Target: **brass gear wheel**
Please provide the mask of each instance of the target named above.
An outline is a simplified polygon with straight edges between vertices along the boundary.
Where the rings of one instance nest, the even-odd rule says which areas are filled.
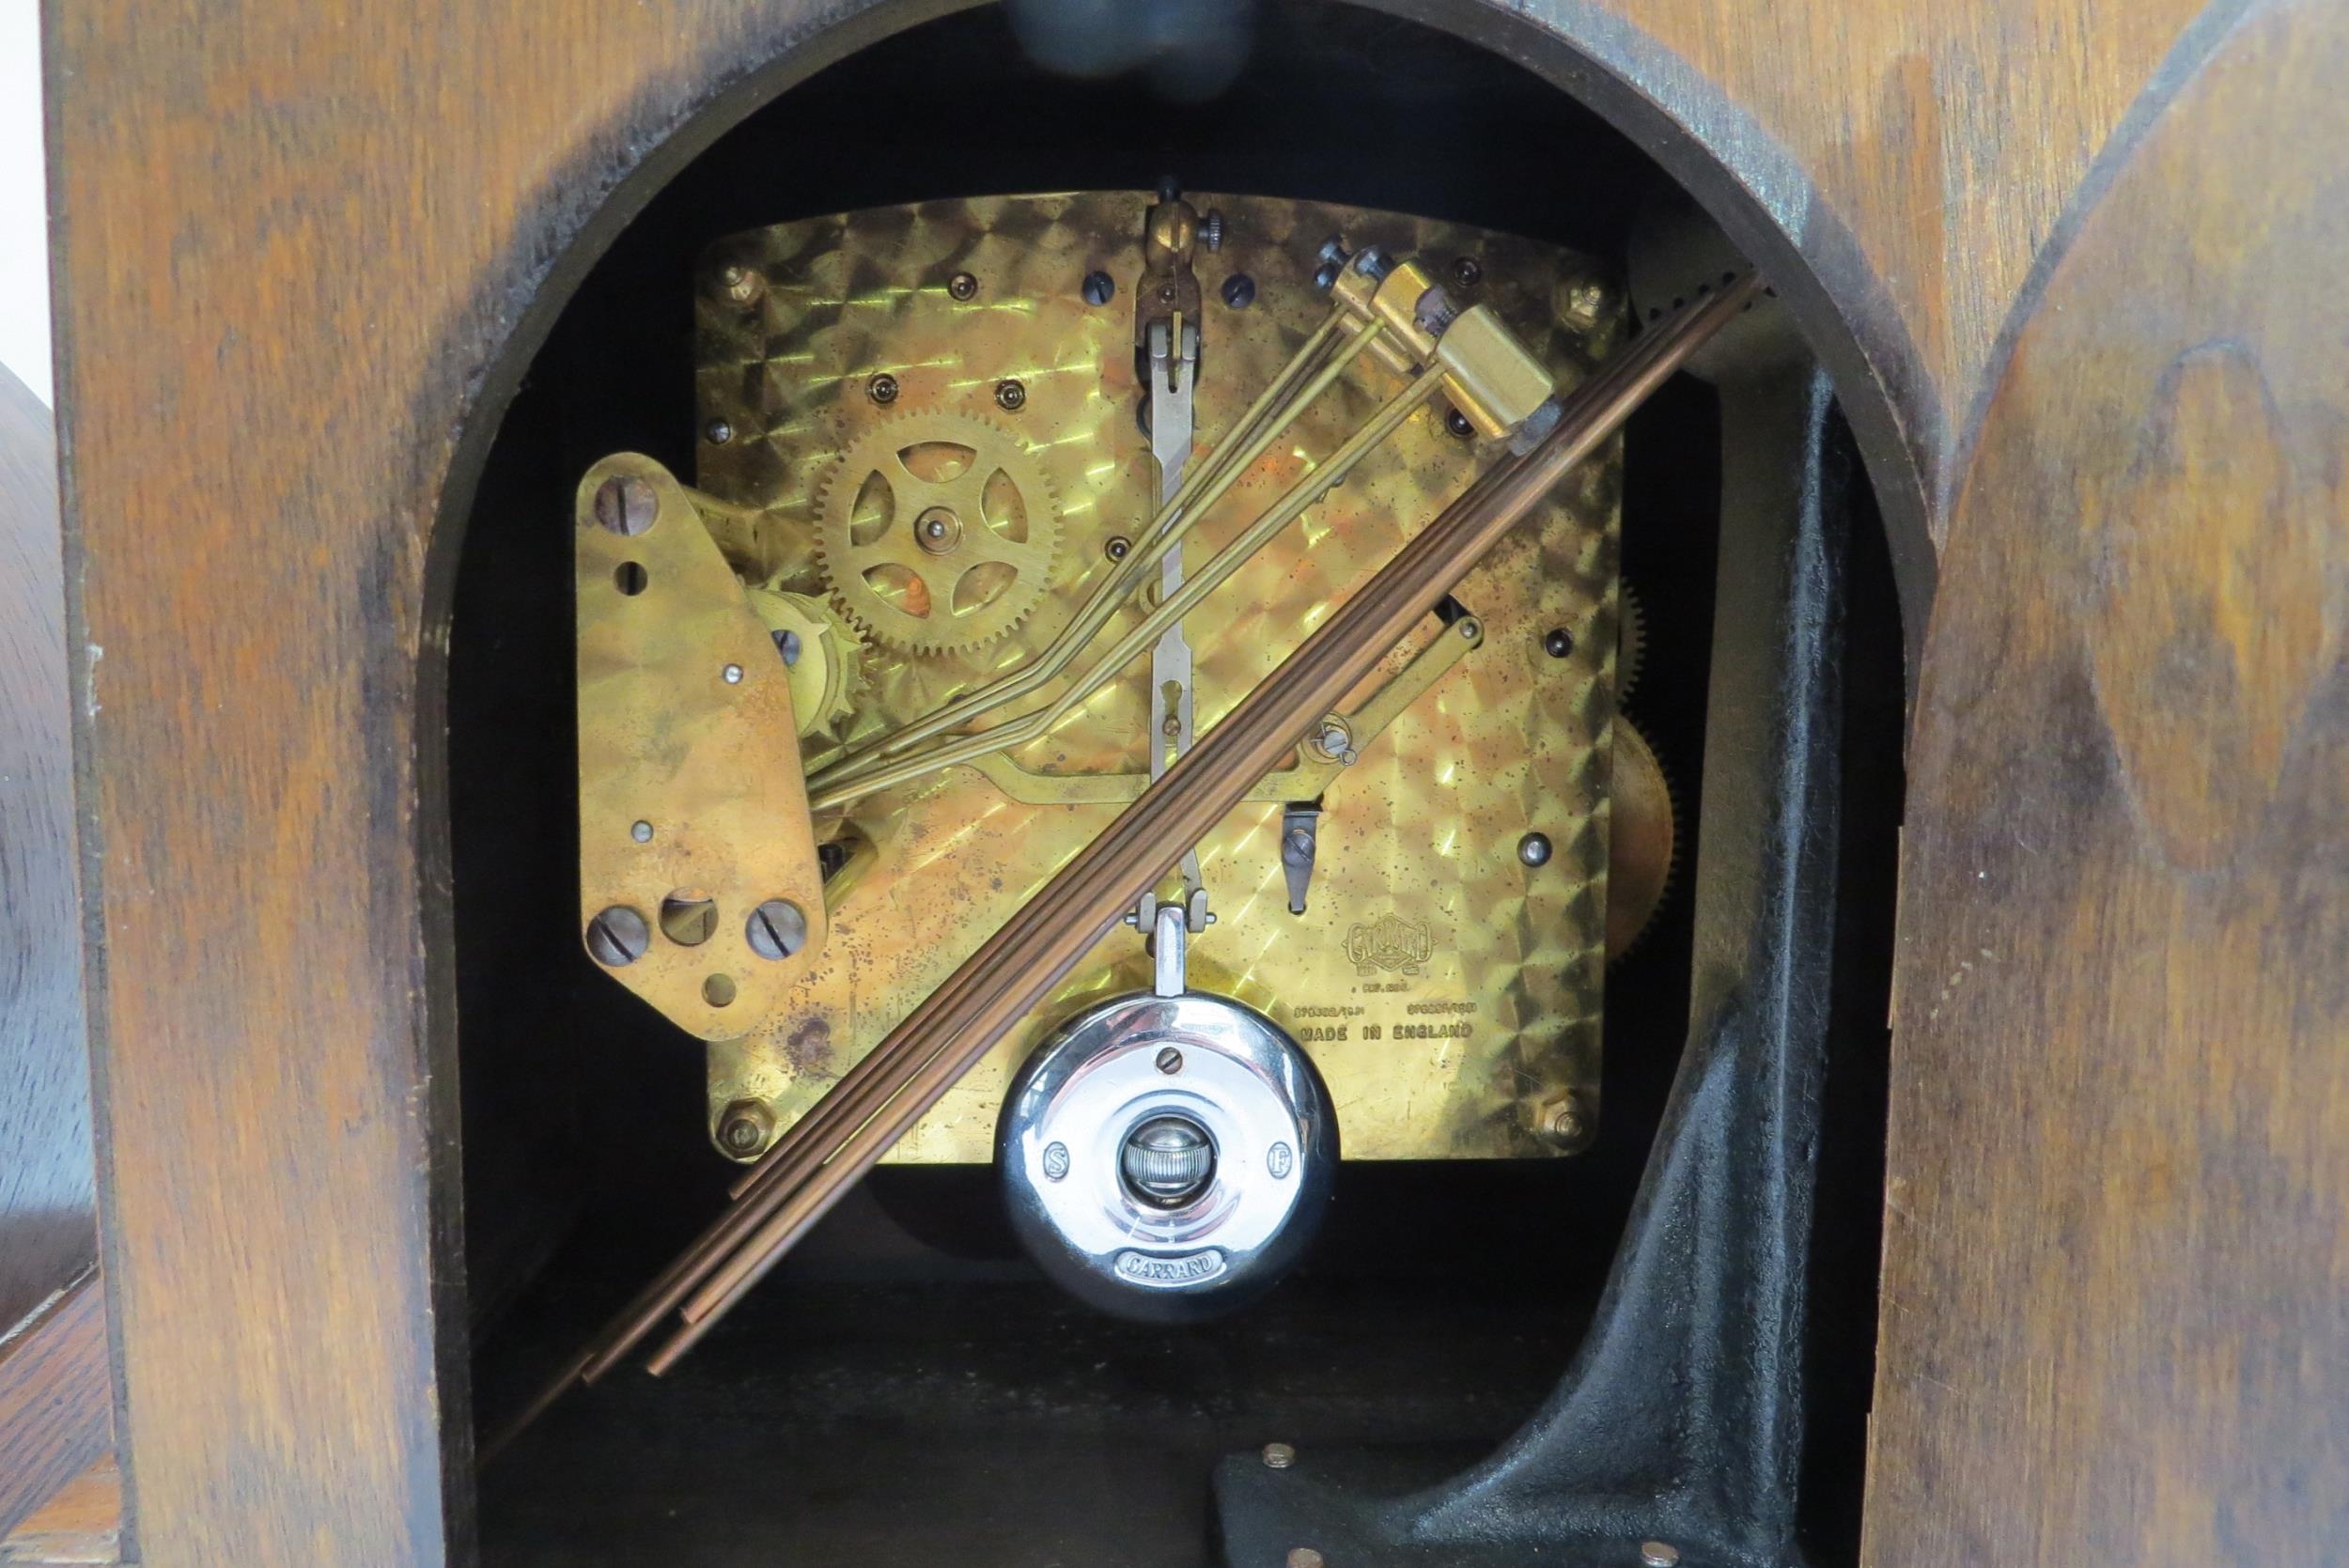
[[[862,644],[855,631],[819,598],[786,590],[779,576],[746,590],[753,608],[768,627],[787,671],[798,732],[802,739],[819,734],[833,735],[853,710],[853,698],[861,683]]]
[[[1612,736],[1612,768],[1608,897],[1605,930],[1606,954],[1610,963],[1631,951],[1645,934],[1674,883],[1679,855],[1679,804],[1672,784],[1649,741],[1630,722],[1617,718]]]
[[[1023,442],[1008,431],[981,420],[946,413],[910,413],[876,425],[848,447],[825,480],[817,507],[818,552],[835,601],[853,623],[884,644],[921,654],[956,652],[984,645],[1014,629],[1041,599],[1057,553],[1061,520],[1048,477]]]
[[[1638,595],[1627,582],[1618,582],[1618,644],[1615,683],[1618,700],[1628,694],[1637,684],[1644,660],[1646,631],[1643,610]]]

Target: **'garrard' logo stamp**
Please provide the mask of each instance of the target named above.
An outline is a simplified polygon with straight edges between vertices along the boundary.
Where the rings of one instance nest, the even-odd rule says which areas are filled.
[[[1224,1253],[1212,1248],[1172,1257],[1151,1255],[1129,1250],[1117,1253],[1112,1266],[1120,1278],[1143,1286],[1159,1289],[1178,1289],[1212,1281],[1226,1272]]]
[[[1353,924],[1346,937],[1346,952],[1361,977],[1367,978],[1381,970],[1416,977],[1431,956],[1433,946],[1432,933],[1424,921],[1407,921],[1390,912],[1374,923]]]

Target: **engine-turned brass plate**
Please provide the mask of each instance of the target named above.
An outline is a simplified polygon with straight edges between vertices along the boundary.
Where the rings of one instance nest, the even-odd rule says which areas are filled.
[[[1190,981],[1263,1009],[1304,1043],[1329,1082],[1351,1158],[1539,1156],[1565,1146],[1536,1132],[1570,1106],[1586,1128],[1597,1110],[1620,459],[1612,448],[1519,528],[1457,587],[1486,636],[1328,784],[1308,911],[1288,913],[1277,800],[1244,804],[1200,848],[1217,923],[1190,944]],[[1140,534],[1156,490],[1132,351],[1143,192],[951,200],[779,225],[714,246],[697,285],[700,487],[754,511],[711,527],[742,577],[817,596],[832,592],[816,551],[825,487],[843,455],[888,420],[914,437],[984,419],[1017,437],[1049,488],[1058,524],[1044,595],[1007,633],[977,646],[923,653],[869,637],[845,739],[909,721],[1048,641],[1107,567],[1112,540]],[[786,1126],[1114,815],[1115,803],[1021,800],[975,768],[957,768],[848,808],[878,857],[835,910],[826,951],[763,1027],[709,1049],[710,1120],[737,1100],[766,1101]],[[1330,233],[1425,260],[1465,299],[1489,301],[1571,386],[1621,333],[1620,295],[1587,259],[1549,246],[1443,223],[1321,204],[1191,194],[1224,219],[1221,249],[1196,258],[1205,313],[1196,428],[1212,443],[1328,312],[1312,283],[1315,251]],[[1200,725],[1209,726],[1495,455],[1448,430],[1440,403],[1408,420],[1392,441],[1190,617]],[[1043,1031],[1090,999],[1150,983],[1141,938],[1122,927],[898,1145],[894,1160],[988,1161],[1003,1083]],[[1401,385],[1366,357],[1198,525],[1188,558],[1201,562]],[[1147,658],[1016,760],[1030,773],[1143,772]],[[1087,303],[1083,282],[1097,271],[1116,283],[1107,304]],[[1529,869],[1518,848],[1535,831],[1555,852]],[[1245,309],[1223,303],[1234,274],[1255,286]],[[1561,628],[1573,647],[1553,658],[1544,638]]]

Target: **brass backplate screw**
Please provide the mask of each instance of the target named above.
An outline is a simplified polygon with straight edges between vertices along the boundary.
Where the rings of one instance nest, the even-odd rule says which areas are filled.
[[[1351,733],[1342,722],[1333,717],[1325,720],[1316,736],[1316,743],[1325,757],[1349,766],[1359,759]]]
[[[998,404],[1007,411],[1017,411],[1023,408],[1027,399],[1027,393],[1023,383],[1015,379],[1007,379],[999,382],[995,390],[995,397]]]
[[[978,281],[973,275],[966,272],[954,273],[948,282],[948,291],[953,299],[958,302],[967,302],[972,299],[978,290]]]
[[[747,307],[756,303],[766,290],[766,278],[755,270],[739,263],[729,263],[719,270],[716,280],[720,292],[726,301],[739,306]]]
[[[1557,314],[1567,326],[1579,332],[1590,332],[1598,325],[1609,305],[1603,285],[1590,281],[1572,281],[1559,286],[1556,303]]]
[[[739,1100],[729,1104],[720,1119],[717,1141],[721,1151],[730,1158],[743,1160],[753,1159],[767,1147],[772,1137],[774,1124],[772,1112],[762,1101]]]
[[[894,402],[899,395],[899,385],[895,376],[882,371],[871,377],[867,383],[867,394],[873,402],[884,406]]]

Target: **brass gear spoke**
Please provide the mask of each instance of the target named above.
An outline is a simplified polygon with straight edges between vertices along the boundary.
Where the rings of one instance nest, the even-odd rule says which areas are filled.
[[[937,486],[941,495],[938,504],[951,507],[970,524],[990,535],[993,531],[988,526],[984,513],[985,494],[988,484],[994,474],[1003,470],[987,462],[985,454],[974,452],[972,465],[961,474]]]
[[[1034,541],[1018,541],[1006,539],[997,535],[990,545],[988,558],[1014,567],[1022,577],[1032,572],[1042,573],[1050,569],[1051,551],[1037,548]]]
[[[875,427],[849,446],[826,480],[818,503],[819,550],[834,600],[855,624],[880,641],[917,653],[953,652],[985,644],[1015,629],[1043,596],[1057,551],[1059,518],[1048,478],[1034,458],[1012,434],[988,423],[956,414],[901,414]],[[852,537],[856,501],[877,475],[890,491],[890,519],[878,537],[860,545]],[[968,465],[946,480],[926,478],[908,466],[903,454],[926,443],[951,446],[972,453]],[[882,566],[904,572],[921,583],[928,598],[927,614],[915,614],[886,598],[864,574]],[[972,570],[988,566],[1009,567],[1010,578],[988,601],[964,614],[955,613],[955,590]],[[986,509],[988,489],[1000,475],[1010,484],[1025,524],[1026,538],[1012,538],[991,527]],[[948,519],[954,531],[944,544],[933,545],[922,536],[923,519]]]

